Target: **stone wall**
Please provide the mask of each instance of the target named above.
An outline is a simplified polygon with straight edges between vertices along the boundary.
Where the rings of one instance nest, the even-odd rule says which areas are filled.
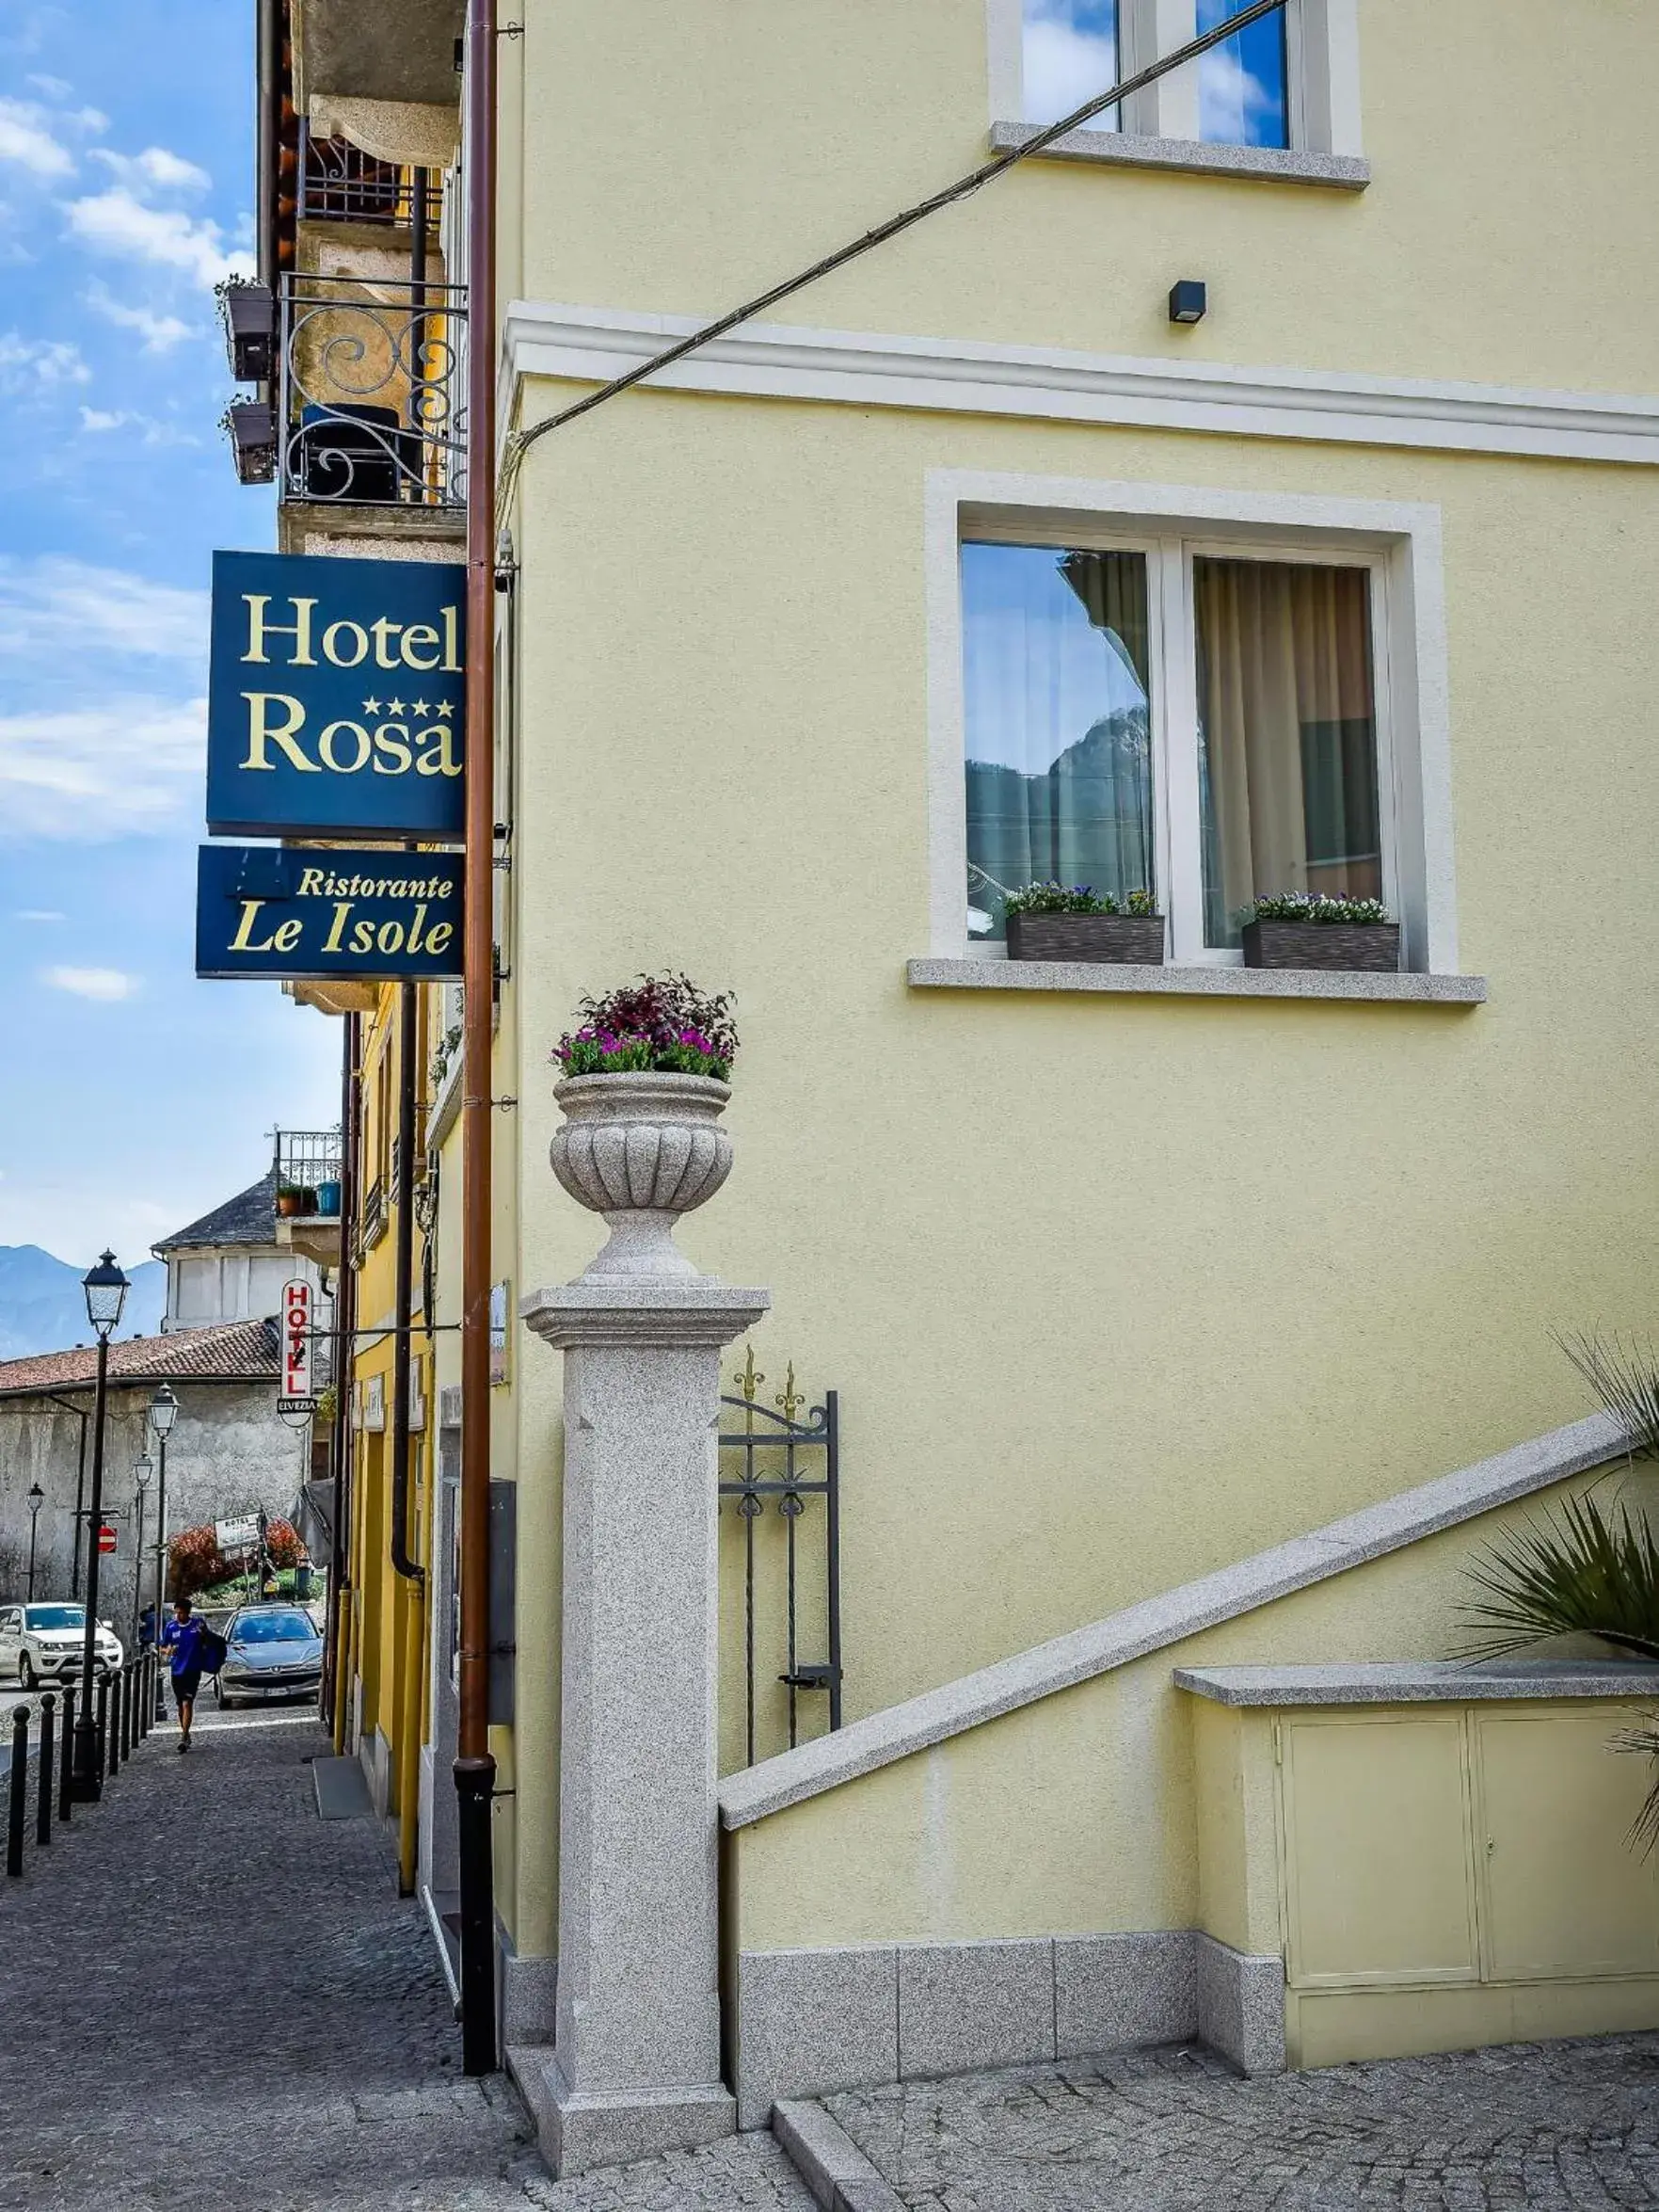
[[[276,1416],[274,1386],[174,1381],[180,1407],[167,1450],[167,1518],[170,1531],[263,1508],[272,1515],[292,1515],[306,1469],[309,1433],[289,1431]],[[29,1537],[26,1493],[37,1481],[47,1495],[39,1520],[36,1596],[64,1596],[71,1589],[75,1499],[82,1424],[75,1412],[40,1395],[0,1402],[0,1598],[24,1595]],[[102,1563],[100,1611],[125,1639],[132,1626],[136,1539],[134,1461],[142,1453],[157,1456],[147,1424],[150,1386],[109,1390],[104,1468],[105,1516],[119,1529],[119,1553]],[[146,1501],[144,1535],[147,1554],[155,1538],[156,1483],[152,1476]],[[61,1394],[90,1412],[93,1392],[84,1389]],[[88,1419],[86,1496],[91,1498],[91,1443]],[[153,1589],[147,1568],[143,1596]]]

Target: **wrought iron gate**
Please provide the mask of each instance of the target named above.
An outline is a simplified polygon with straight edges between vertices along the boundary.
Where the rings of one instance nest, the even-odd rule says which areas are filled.
[[[773,1680],[787,1692],[787,1737],[790,1749],[799,1743],[803,1697],[824,1697],[828,1731],[841,1727],[841,1658],[838,1536],[838,1403],[836,1391],[825,1391],[822,1404],[809,1408],[797,1389],[791,1362],[784,1387],[769,1406],[759,1401],[765,1375],[757,1370],[751,1347],[742,1370],[734,1377],[737,1395],[722,1396],[719,1499],[733,1504],[732,1533],[741,1531],[744,1692],[744,1764],[757,1761],[758,1687],[767,1662],[760,1659],[759,1586],[781,1580],[784,1616],[780,1650],[785,1665]],[[823,1566],[822,1584],[801,1572],[804,1526],[822,1529]],[[824,1659],[803,1659],[802,1643],[813,1632],[822,1639]],[[768,1538],[781,1532],[781,1561]],[[771,1500],[776,1500],[776,1522],[767,1516]],[[822,1515],[809,1511],[822,1499]]]

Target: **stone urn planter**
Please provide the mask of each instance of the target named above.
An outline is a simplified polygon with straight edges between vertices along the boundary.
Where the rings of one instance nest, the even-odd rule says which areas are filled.
[[[731,1137],[717,1124],[731,1095],[729,1085],[710,1078],[672,1073],[636,1072],[569,1077],[557,1084],[553,1095],[566,1117],[551,1143],[550,1160],[559,1184],[578,1202],[603,1217],[611,1231],[609,1242],[583,1273],[592,1276],[693,1275],[698,1272],[672,1242],[677,1218],[701,1206],[722,1187],[732,1166]]]

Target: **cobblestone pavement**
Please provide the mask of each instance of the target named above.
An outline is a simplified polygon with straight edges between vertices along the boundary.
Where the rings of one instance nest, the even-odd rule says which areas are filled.
[[[5,2212],[810,2212],[810,2201],[769,2136],[743,2136],[711,2149],[557,2185],[549,2180],[510,2083],[461,2076],[459,2035],[420,1907],[395,1897],[394,1867],[379,1822],[317,1820],[307,1760],[328,1746],[308,1711],[218,1717],[203,1710],[191,1756],[179,1758],[171,1727],[152,1734],[97,1807],[82,1808],[18,1881],[0,1880],[0,2200]]]
[[[1637,2035],[1364,2064],[1242,2082],[1203,2049],[1184,2046],[839,2095],[823,2101],[914,2212],[1514,2212],[1523,2207],[1613,2209],[1659,2204],[1659,2035]]]

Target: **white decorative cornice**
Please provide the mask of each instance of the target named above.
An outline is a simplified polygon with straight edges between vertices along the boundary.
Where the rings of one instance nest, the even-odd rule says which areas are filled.
[[[1389,377],[1305,369],[1233,367],[1208,361],[1092,354],[1056,348],[751,324],[661,372],[652,384],[672,391],[1027,417],[1139,427],[1646,465],[1659,464],[1659,399]],[[512,423],[518,380],[537,377],[590,384],[610,381],[699,327],[694,318],[518,300],[506,311],[502,344],[502,421]]]

